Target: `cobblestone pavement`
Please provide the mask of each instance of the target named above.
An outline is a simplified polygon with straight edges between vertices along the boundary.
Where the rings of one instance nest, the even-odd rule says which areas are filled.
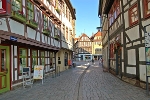
[[[103,72],[101,67],[98,66],[98,64],[92,65],[88,67],[87,68],[88,64],[84,65],[80,62],[81,63],[77,63],[78,65],[82,64],[82,66],[78,66],[75,68],[70,69],[63,72],[58,77],[54,78],[50,77],[46,77],[45,81],[43,85],[42,86],[41,81],[38,81],[34,83],[32,88],[29,87],[24,89],[21,87],[6,93],[0,94],[0,100],[150,100],[150,96],[146,96],[146,91],[140,88],[131,85],[122,81],[111,74],[106,72]],[[83,62],[86,63],[88,62]]]

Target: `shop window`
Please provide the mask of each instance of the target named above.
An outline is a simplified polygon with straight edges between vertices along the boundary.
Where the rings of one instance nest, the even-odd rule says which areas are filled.
[[[22,11],[22,0],[13,0],[12,3],[12,10],[15,11]]]
[[[41,65],[45,65],[45,55],[44,51],[40,51],[40,63]]]
[[[22,68],[25,67],[27,67],[27,49],[23,48],[19,48],[19,60],[18,58],[19,65],[18,69],[20,73],[22,72]]]
[[[28,20],[34,20],[34,8],[32,2],[29,0],[28,0],[27,5],[27,16]]]
[[[144,0],[144,16],[145,18],[150,17],[150,0]]]
[[[137,4],[136,2],[136,4],[132,6],[129,10],[129,22],[130,26],[134,25],[134,24],[138,23],[138,13],[137,8],[138,10]]]
[[[50,52],[50,68],[53,68],[53,54],[54,53]]]
[[[32,63],[31,68],[32,73],[34,70],[34,66],[37,65],[38,65],[38,57],[37,50],[32,50],[31,52],[32,52],[31,63],[31,65]]]

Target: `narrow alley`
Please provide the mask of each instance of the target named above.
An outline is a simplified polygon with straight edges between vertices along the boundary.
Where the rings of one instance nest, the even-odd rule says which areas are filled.
[[[18,87],[15,89],[11,91],[6,93],[0,94],[0,100],[149,100],[150,98],[149,96],[146,96],[146,90],[131,85],[122,81],[108,72],[103,72],[102,67],[98,65],[97,61],[93,66],[91,63],[87,62],[77,62],[77,66],[74,68],[69,69],[63,72],[61,72],[60,76],[53,78],[51,76],[47,76],[42,86],[41,81],[38,81],[33,84],[32,88],[28,87],[24,89],[22,87]]]

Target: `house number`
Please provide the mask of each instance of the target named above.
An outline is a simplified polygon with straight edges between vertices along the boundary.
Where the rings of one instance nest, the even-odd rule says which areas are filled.
[[[0,9],[2,9],[2,0],[0,0]]]

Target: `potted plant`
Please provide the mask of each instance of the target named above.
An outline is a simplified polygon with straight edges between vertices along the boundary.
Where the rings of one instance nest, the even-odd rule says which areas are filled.
[[[56,11],[59,15],[60,13],[60,9],[56,8]]]
[[[55,40],[59,40],[60,38],[60,36],[59,35],[55,35],[54,38]]]
[[[28,25],[34,28],[37,28],[38,27],[38,23],[33,19],[29,19],[26,23]]]
[[[50,34],[50,30],[47,28],[45,29],[43,29],[43,34],[44,34],[48,36]]]
[[[26,16],[23,11],[17,10],[19,11],[12,11],[12,17],[17,20],[24,23],[25,21],[26,23]]]

